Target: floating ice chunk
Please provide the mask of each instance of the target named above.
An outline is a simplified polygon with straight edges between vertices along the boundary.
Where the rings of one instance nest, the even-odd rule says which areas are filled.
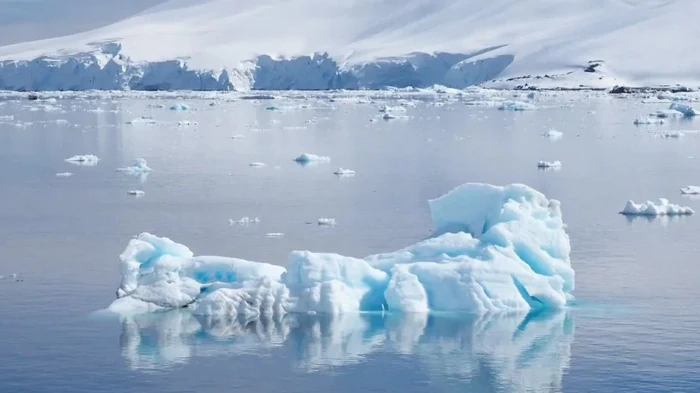
[[[253,162],[248,165],[251,167],[258,167],[256,168],[265,167],[266,165],[266,164],[261,162]]]
[[[157,123],[158,122],[151,117],[145,116],[141,116],[143,117],[136,118],[130,121],[127,121],[126,124],[131,125],[137,126],[138,125],[156,125]]]
[[[262,221],[257,217],[253,217],[253,218],[245,216],[238,220],[229,219],[229,224],[232,225],[236,224],[243,225],[258,224]]]
[[[345,177],[355,176],[355,171],[350,169],[339,168],[334,172],[333,173],[338,176]]]
[[[700,186],[686,186],[681,189],[681,194],[686,195],[700,195]]]
[[[531,92],[527,94],[527,98],[530,100],[534,100],[536,96],[534,92]]]
[[[133,175],[142,175],[140,174],[151,172],[152,170],[148,165],[146,160],[142,158],[138,158],[133,165],[128,167],[118,168],[117,171],[120,172]]]
[[[665,123],[665,121],[663,118],[655,117],[640,117],[634,120],[634,125],[651,125],[656,124],[660,125]]]
[[[275,238],[284,237],[284,233],[274,232],[270,233],[266,233],[265,236],[271,238]]]
[[[177,103],[179,104],[175,104],[170,107],[170,110],[177,111],[187,111],[191,108],[187,105],[182,103]]]
[[[233,139],[245,139],[246,137],[245,135],[237,134],[238,135],[234,135],[230,138]]]
[[[698,115],[698,111],[692,107],[686,104],[682,104],[674,102],[670,105],[669,109],[677,111],[683,114],[684,117],[693,117],[697,115]]]
[[[1,116],[0,117],[0,121],[10,121],[14,120],[14,116],[12,115],[3,115]]]
[[[667,110],[660,110],[653,113],[650,115],[659,118],[665,119],[666,118],[673,118],[682,117],[685,115],[684,114],[676,110],[669,109]]]
[[[127,193],[128,195],[140,197],[145,195],[145,192],[141,190],[129,190]]]
[[[406,112],[406,108],[402,106],[390,106],[384,105],[380,107],[379,112],[382,113],[401,112]]]
[[[296,251],[290,254],[288,268],[222,257],[194,257],[189,249],[166,238],[161,238],[145,233],[131,241],[121,256],[122,282],[117,292],[118,299],[109,307],[115,312],[128,313],[186,307],[194,313],[206,315],[245,315],[268,312],[283,314],[288,312],[341,314],[368,311],[444,311],[484,313],[555,309],[564,307],[572,297],[574,274],[569,261],[570,247],[559,203],[524,185],[500,187],[483,184],[466,184],[435,200],[430,201],[435,237],[398,251],[360,259],[333,254]],[[268,233],[268,237],[280,237],[282,233]]]
[[[265,109],[269,111],[278,111],[281,109],[277,106],[273,105],[270,105],[265,108]]]
[[[195,121],[183,120],[181,120],[177,122],[177,124],[179,127],[183,127],[196,126],[198,123]]]
[[[77,155],[69,158],[65,160],[66,162],[77,165],[86,166],[96,166],[100,159],[97,156],[90,154],[86,155]]]
[[[73,175],[73,173],[69,172],[64,172],[62,173],[56,173],[56,177],[69,177]]]
[[[323,226],[335,226],[336,224],[336,220],[333,218],[319,218],[318,221],[318,225]]]
[[[543,132],[543,137],[555,140],[560,139],[563,137],[563,133],[559,131],[552,129],[551,129],[544,133]]]
[[[502,103],[498,106],[498,110],[509,111],[522,111],[533,110],[537,109],[535,105],[529,103],[517,101],[507,101]]]
[[[328,162],[331,160],[330,157],[326,156],[322,156],[306,153],[304,153],[294,159],[294,161],[300,164],[307,164],[313,162]]]
[[[148,104],[147,107],[150,108],[161,109],[165,108],[165,105],[163,104]]]
[[[689,207],[685,207],[675,204],[670,204],[668,200],[660,197],[658,205],[648,200],[646,203],[636,204],[632,200],[628,201],[624,208],[620,213],[624,215],[658,216],[687,215],[691,215],[695,212]]]
[[[563,164],[559,161],[547,162],[549,161],[540,161],[537,163],[537,167],[540,168],[560,168],[562,165]]]
[[[668,132],[664,132],[660,135],[664,138],[669,139],[676,139],[684,137],[684,132],[680,131],[666,131]]]

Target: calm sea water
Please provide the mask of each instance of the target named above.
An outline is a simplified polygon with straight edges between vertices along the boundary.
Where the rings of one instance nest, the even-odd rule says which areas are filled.
[[[322,95],[269,101],[156,98],[60,99],[55,102],[0,101],[0,276],[0,377],[1,392],[307,392],[311,391],[346,392],[695,392],[700,390],[700,290],[699,247],[700,220],[695,217],[666,220],[628,220],[617,214],[627,200],[664,197],[700,210],[700,201],[681,197],[679,187],[700,183],[700,136],[691,132],[679,139],[659,138],[658,131],[699,129],[697,121],[672,121],[663,126],[634,127],[633,119],[669,104],[643,104],[641,100],[563,94],[538,101],[539,110],[517,113],[455,102],[437,105],[433,100],[416,100],[404,119],[373,121],[380,105],[397,103],[378,99],[330,100]],[[569,310],[543,315],[513,315],[485,317],[368,315],[298,316],[252,322],[208,320],[177,312],[117,320],[97,317],[92,313],[110,304],[119,281],[118,256],[133,235],[147,231],[182,242],[199,254],[232,256],[284,265],[289,250],[306,249],[360,256],[398,249],[431,235],[428,201],[465,182],[525,183],[561,201],[572,244],[572,261],[577,273],[576,303]],[[143,180],[115,172],[141,156],[155,171]],[[303,151],[332,157],[332,163],[303,167],[291,161]],[[90,153],[102,158],[94,168],[64,163],[69,156]],[[562,160],[562,171],[538,171],[538,160]],[[259,225],[230,226],[228,219],[259,216]],[[137,126],[125,123],[141,116],[153,116],[157,125]],[[331,173],[339,167],[355,169],[355,178],[339,179]],[[334,229],[315,226],[318,217],[336,217]],[[565,133],[555,142],[540,135],[551,128]],[[192,108],[178,113],[167,108],[180,101]],[[131,188],[146,191],[140,199],[126,194]],[[268,232],[285,232],[284,238],[265,238]],[[22,283],[7,278],[12,272],[22,276]],[[265,162],[265,168],[251,168],[250,162]],[[60,172],[74,172],[70,178],[55,177]],[[177,121],[198,123],[179,127]]]

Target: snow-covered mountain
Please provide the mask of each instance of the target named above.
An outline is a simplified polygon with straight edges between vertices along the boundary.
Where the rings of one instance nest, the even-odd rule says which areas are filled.
[[[700,85],[700,57],[695,39],[700,31],[694,15],[700,15],[699,0],[255,0],[169,0],[118,22],[79,34],[0,47],[0,89],[19,90],[149,89],[300,89],[369,88],[445,85],[458,88],[479,84],[501,87],[521,85],[548,87],[605,87],[614,85],[649,86],[668,84]]]

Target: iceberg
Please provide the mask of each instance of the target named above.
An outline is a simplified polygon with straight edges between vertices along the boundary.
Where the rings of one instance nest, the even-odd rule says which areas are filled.
[[[216,256],[197,256],[188,248],[167,238],[144,233],[131,240],[120,257],[122,279],[115,300],[108,309],[119,314],[135,314],[159,310],[185,308],[197,315],[220,315],[254,317],[265,314],[308,313],[344,314],[371,311],[406,312],[454,312],[476,314],[518,311],[528,312],[564,308],[573,297],[575,275],[570,262],[570,244],[562,218],[560,203],[525,185],[515,184],[503,187],[477,183],[468,183],[429,203],[434,229],[434,237],[395,252],[375,255],[361,259],[336,254],[295,251],[290,253],[287,267]],[[266,236],[283,236],[272,232]]]
[[[561,168],[563,164],[559,161],[547,162],[549,161],[540,161],[537,163],[537,167],[542,169],[553,168]]]
[[[323,226],[335,226],[336,224],[336,220],[333,218],[319,218],[317,222],[318,222],[318,225]]]
[[[686,104],[683,104],[675,102],[670,105],[669,109],[677,111],[683,114],[684,117],[692,117],[697,116],[699,112],[697,110],[690,106]]]
[[[170,110],[175,111],[186,111],[190,109],[190,108],[188,105],[180,103],[181,104],[175,104],[170,107]]]
[[[689,215],[694,214],[694,210],[689,207],[685,207],[675,204],[670,204],[668,200],[664,198],[660,198],[658,204],[648,200],[646,203],[637,204],[633,201],[629,200],[620,214],[624,215],[651,216],[666,216]]]
[[[686,195],[700,195],[700,186],[686,186],[681,189],[681,194]]]
[[[96,166],[99,161],[99,157],[91,154],[86,155],[76,155],[69,158],[64,161],[75,165],[88,166]]]
[[[140,175],[151,172],[152,170],[147,164],[146,160],[142,158],[138,158],[133,165],[128,167],[118,168],[117,171],[120,172],[132,175]]]
[[[308,164],[312,162],[328,162],[331,160],[330,157],[326,156],[321,156],[313,154],[305,153],[304,153],[294,159],[294,161],[300,164]]]

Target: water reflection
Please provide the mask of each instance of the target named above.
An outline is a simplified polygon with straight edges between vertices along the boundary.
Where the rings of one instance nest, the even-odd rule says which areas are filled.
[[[175,311],[127,318],[123,320],[121,342],[122,354],[131,369],[148,370],[163,370],[197,357],[208,356],[255,354],[267,355],[275,351],[282,351],[292,358],[293,367],[304,372],[315,372],[366,361],[369,355],[381,352],[413,357],[437,380],[447,378],[479,385],[497,385],[514,391],[547,390],[560,387],[564,370],[568,367],[574,334],[574,322],[568,311],[538,315],[505,315],[465,318],[454,316],[430,316],[422,314],[396,315],[362,315],[352,314],[336,316],[290,315],[279,318],[265,318],[253,321],[197,317],[187,312]]]

